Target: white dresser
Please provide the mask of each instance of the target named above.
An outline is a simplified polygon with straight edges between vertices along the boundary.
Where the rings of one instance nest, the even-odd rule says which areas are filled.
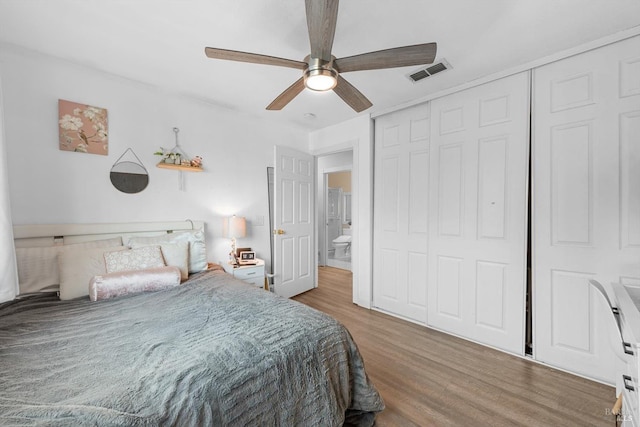
[[[622,384],[622,408],[619,418],[623,426],[631,426],[640,427],[640,392],[639,388],[640,346],[640,285],[625,285],[614,282],[613,286],[622,336],[621,350],[624,350],[624,362],[616,369],[617,381]]]
[[[258,259],[255,265],[245,265],[235,266],[228,263],[221,263],[226,272],[241,280],[261,288],[264,288],[265,284],[265,265],[264,260]]]

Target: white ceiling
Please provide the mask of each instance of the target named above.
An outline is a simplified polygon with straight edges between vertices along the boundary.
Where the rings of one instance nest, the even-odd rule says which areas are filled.
[[[336,94],[303,92],[281,111],[266,111],[265,107],[281,92],[301,76],[295,69],[208,59],[203,52],[205,46],[246,51],[302,61],[309,52],[304,0],[0,0],[0,43],[17,45],[161,87],[168,91],[193,96],[211,103],[278,121],[283,121],[311,130],[337,123],[357,116]],[[333,53],[337,58],[388,48],[434,41],[438,43],[437,59],[445,58],[454,68],[414,85],[406,77],[415,67],[345,73],[345,77],[375,104],[363,113],[375,113],[495,73],[640,25],[640,1],[635,0],[344,0],[340,3]],[[315,119],[306,118],[304,113],[314,113]]]

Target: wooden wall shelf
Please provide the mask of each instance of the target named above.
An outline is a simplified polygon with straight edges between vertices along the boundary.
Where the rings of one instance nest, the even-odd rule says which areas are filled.
[[[200,167],[196,167],[183,165],[170,164],[162,162],[161,162],[156,165],[159,168],[176,170],[194,172],[202,172],[204,168]]]

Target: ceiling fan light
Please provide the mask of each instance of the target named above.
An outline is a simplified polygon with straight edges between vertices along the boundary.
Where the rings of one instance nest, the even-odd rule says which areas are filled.
[[[336,86],[337,82],[337,74],[334,70],[326,69],[315,69],[311,70],[307,70],[304,81],[307,88],[314,91],[321,91],[319,92],[327,91],[332,89]]]

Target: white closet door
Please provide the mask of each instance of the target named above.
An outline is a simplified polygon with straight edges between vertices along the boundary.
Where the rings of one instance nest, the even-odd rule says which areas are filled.
[[[529,131],[529,73],[525,72],[432,101],[431,161],[430,166],[429,263],[428,322],[430,326],[517,354],[523,354],[525,321],[527,200]]]
[[[607,285],[613,282],[640,282],[640,38],[637,37],[538,68],[534,73],[533,215],[534,251],[533,265],[534,327],[535,359],[609,383],[614,383],[614,357],[609,346],[609,334],[615,334],[605,316],[609,316],[587,283],[592,277]]]
[[[426,323],[427,297],[427,257],[429,134],[429,112],[428,103],[377,118],[375,124],[374,228],[374,245],[373,306],[422,323]]]

